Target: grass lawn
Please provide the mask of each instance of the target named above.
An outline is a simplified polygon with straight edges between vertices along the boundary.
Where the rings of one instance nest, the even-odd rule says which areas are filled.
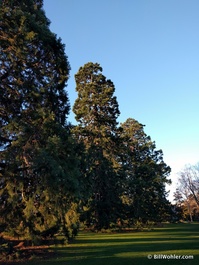
[[[49,260],[40,260],[30,261],[26,263],[18,263],[18,265],[24,264],[33,265],[123,265],[162,264],[183,265],[181,264],[194,265],[199,264],[199,223],[187,224],[168,224],[161,228],[156,228],[151,231],[108,234],[85,232],[80,232],[80,233],[74,243],[66,246],[55,246],[56,255]],[[183,260],[176,257],[180,255],[186,255]],[[161,259],[161,255],[168,255],[167,259]],[[193,259],[189,256],[193,256]]]

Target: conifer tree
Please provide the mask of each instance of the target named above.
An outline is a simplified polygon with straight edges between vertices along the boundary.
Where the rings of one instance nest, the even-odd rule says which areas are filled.
[[[110,224],[110,222],[116,219],[117,205],[119,200],[119,190],[118,173],[119,165],[115,159],[118,141],[117,128],[117,119],[120,113],[116,97],[114,95],[115,89],[114,84],[103,75],[101,66],[97,63],[92,63],[90,62],[81,67],[75,76],[76,84],[76,90],[78,93],[78,97],[75,102],[73,108],[78,124],[75,129],[75,133],[79,140],[83,142],[87,151],[87,167],[85,170],[85,175],[90,178],[90,190],[91,196],[88,208],[89,223],[93,223],[97,229],[108,228]]]
[[[126,179],[124,182],[124,189],[123,200],[126,205],[127,219],[133,222],[138,220],[142,222],[151,221],[160,221],[165,218],[165,216],[168,211],[169,203],[166,198],[167,194],[165,188],[166,183],[170,185],[170,180],[167,178],[170,172],[170,168],[163,160],[163,155],[162,150],[156,150],[156,145],[144,131],[144,126],[136,120],[130,118],[121,124],[121,137],[123,140],[123,152],[124,160],[123,166],[126,175]]]
[[[1,223],[6,230],[25,231],[31,234],[40,236],[55,233],[61,226],[67,235],[67,219],[65,215],[70,208],[71,202],[78,193],[77,162],[73,143],[66,120],[70,108],[67,93],[65,89],[69,75],[70,67],[61,41],[49,28],[50,23],[44,13],[42,0],[29,0],[19,1],[2,0],[0,4],[0,121],[0,183],[1,187],[0,202]]]

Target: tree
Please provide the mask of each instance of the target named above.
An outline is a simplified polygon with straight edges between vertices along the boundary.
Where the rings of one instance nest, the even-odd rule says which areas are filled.
[[[2,226],[6,229],[25,231],[33,235],[53,234],[61,227],[67,232],[66,212],[70,209],[71,202],[78,193],[78,161],[75,154],[75,145],[70,133],[66,120],[70,108],[67,93],[65,89],[69,75],[70,67],[61,41],[49,28],[50,23],[42,9],[43,1],[39,0],[10,1],[2,0],[0,6],[0,95],[0,133],[0,181],[1,189],[0,198],[1,204],[0,209]]]
[[[127,205],[128,213],[127,218],[133,221],[138,220],[145,222],[149,220],[160,221],[165,218],[164,214],[168,211],[169,204],[166,198],[165,184],[171,182],[167,178],[170,172],[170,168],[163,162],[163,154],[161,150],[156,150],[156,146],[154,142],[152,142],[150,136],[147,136],[144,130],[144,126],[130,117],[127,121],[121,124],[122,131],[121,136],[124,145],[123,152],[124,156],[123,165],[126,175],[126,179],[124,183],[124,187],[123,202]]]
[[[198,206],[199,206],[199,164],[195,164],[197,165],[186,165],[184,169],[180,172],[179,173],[180,177],[178,179],[178,189],[181,190],[182,194],[185,194],[185,192],[187,197],[191,193],[193,197]]]
[[[76,91],[78,92],[78,96],[73,107],[73,110],[76,116],[76,120],[79,122],[79,126],[90,144],[105,144],[105,138],[114,136],[116,129],[117,124],[117,119],[120,113],[119,108],[116,97],[113,95],[115,91],[114,85],[111,80],[107,80],[105,76],[101,74],[102,69],[98,63],[88,63],[81,67],[75,76],[76,84]]]
[[[101,66],[97,63],[88,63],[79,69],[78,73],[75,75],[76,85],[76,91],[78,92],[78,96],[73,107],[76,118],[79,124],[75,129],[75,133],[80,142],[83,142],[85,146],[87,155],[87,166],[85,173],[90,180],[90,190],[91,196],[88,208],[90,213],[89,215],[90,223],[93,223],[97,229],[108,228],[111,222],[116,218],[114,209],[116,208],[119,200],[119,188],[118,177],[119,165],[115,159],[118,141],[117,132],[117,119],[120,113],[116,97],[114,95],[115,89],[114,84],[103,75]]]
[[[192,223],[193,217],[198,215],[199,207],[199,165],[197,164],[195,165],[186,165],[182,171],[179,174],[178,182],[176,192],[174,193],[174,197],[177,204],[180,204],[180,207],[185,210],[185,214],[186,216],[186,211],[189,218],[189,219]]]
[[[198,220],[198,216],[199,210],[198,206],[195,201],[193,197],[193,195],[188,193],[188,190],[184,190],[177,188],[174,194],[174,200],[176,203],[175,207],[176,207],[178,215],[181,213],[181,218],[177,218],[180,220],[188,220],[191,222],[193,222],[193,220]]]

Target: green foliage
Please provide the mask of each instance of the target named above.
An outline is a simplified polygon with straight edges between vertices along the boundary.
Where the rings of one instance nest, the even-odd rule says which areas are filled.
[[[163,154],[161,150],[156,150],[155,142],[152,142],[150,137],[146,135],[142,125],[133,119],[129,119],[118,128],[117,120],[119,113],[119,107],[114,93],[115,89],[113,83],[102,75],[102,69],[99,64],[88,63],[81,67],[75,76],[76,82],[76,89],[78,93],[78,97],[73,107],[73,110],[79,123],[74,129],[74,133],[79,142],[83,143],[85,147],[85,153],[86,165],[82,174],[87,177],[90,197],[87,204],[85,204],[87,210],[82,216],[82,218],[88,226],[94,226],[95,229],[109,228],[111,223],[115,223],[128,220],[129,225],[139,222],[144,223],[151,220],[161,221],[167,218],[169,207],[169,203],[166,198],[165,184],[170,182],[167,178],[170,172],[170,168],[163,162]]]
[[[116,121],[120,113],[119,108],[116,97],[114,95],[115,87],[111,80],[107,80],[105,76],[101,74],[102,70],[99,64],[88,63],[81,67],[75,76],[76,84],[76,90],[78,93],[78,97],[75,102],[73,109],[76,119],[79,123],[78,129],[81,130],[82,135],[87,148],[93,145],[99,145],[104,147],[106,144],[110,149],[110,140],[114,136],[116,129],[117,121]]]
[[[79,229],[79,219],[78,204],[74,203],[73,202],[71,208],[67,211],[65,215],[65,219],[67,227],[67,236],[69,239],[69,240],[74,238],[77,234]]]
[[[68,79],[70,67],[64,49],[64,45],[49,28],[49,22],[42,8],[42,1],[27,0],[23,1],[12,1],[2,0],[0,11],[0,28],[1,32],[0,41],[0,76],[1,80],[0,87],[0,111],[1,117],[0,122],[1,130],[0,141],[1,145],[0,152],[1,158],[0,165],[1,187],[0,202],[1,224],[5,231],[13,231],[23,237],[25,232],[34,238],[41,236],[52,236],[62,228],[67,229],[67,223],[64,216],[73,203],[79,196],[79,184],[78,161],[75,151],[76,145],[70,134],[70,129],[66,122],[66,117],[69,112],[69,105],[68,98],[65,88]]]
[[[61,232],[70,240],[77,234],[79,226],[79,218],[86,225],[98,230],[102,230],[120,226],[124,223],[133,224],[165,219],[168,203],[166,199],[165,184],[169,183],[168,176],[170,169],[163,161],[163,154],[161,150],[156,150],[155,144],[145,133],[142,125],[133,119],[129,119],[119,127],[117,120],[120,113],[113,82],[105,77],[102,73],[102,67],[97,63],[88,63],[81,67],[75,77],[78,96],[73,107],[78,125],[73,127],[66,122],[70,107],[67,93],[65,89],[69,76],[70,68],[63,43],[49,28],[50,23],[44,13],[42,0],[29,0],[19,1],[1,0],[0,6],[0,154],[0,231],[19,238],[28,236],[32,238],[34,244],[39,243],[41,238],[53,237],[56,233]]]
[[[91,183],[89,183],[90,196],[87,205],[87,219],[86,221],[89,226],[93,226],[97,229],[108,228],[111,222],[116,220],[118,205],[120,201],[119,193],[118,178],[119,164],[115,159],[118,145],[117,130],[117,118],[120,112],[116,98],[114,95],[115,88],[113,83],[102,74],[102,69],[99,64],[88,63],[79,69],[78,73],[75,75],[76,83],[76,90],[78,93],[78,97],[75,102],[73,110],[79,123],[74,129],[75,136],[85,146],[86,158],[86,166],[83,173]]]
[[[128,118],[125,123],[121,124],[121,138],[123,139],[124,147],[124,157],[123,164],[126,175],[125,186],[123,196],[123,201],[126,206],[127,215],[126,218],[138,221],[139,219],[145,222],[148,220],[160,221],[166,219],[166,212],[168,212],[169,203],[166,199],[165,183],[171,183],[167,178],[170,172],[170,168],[163,162],[163,154],[161,150],[156,150],[155,142],[152,142],[150,137],[146,135],[143,129],[143,125],[133,119]]]

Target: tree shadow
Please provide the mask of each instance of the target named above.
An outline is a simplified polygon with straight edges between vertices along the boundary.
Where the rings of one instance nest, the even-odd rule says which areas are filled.
[[[67,265],[94,265],[118,265],[123,264],[127,265],[154,264],[175,264],[195,265],[199,263],[199,224],[190,232],[190,226],[180,226],[175,228],[155,230],[151,232],[111,234],[81,233],[80,234],[75,242],[66,246],[54,246],[55,255],[52,259],[42,260],[42,262],[35,261],[31,261],[28,263],[18,263],[18,265],[24,264],[33,265]],[[157,254],[164,254],[168,255],[172,254],[183,255],[193,255],[195,259],[161,259],[147,258],[148,255],[154,255]]]

